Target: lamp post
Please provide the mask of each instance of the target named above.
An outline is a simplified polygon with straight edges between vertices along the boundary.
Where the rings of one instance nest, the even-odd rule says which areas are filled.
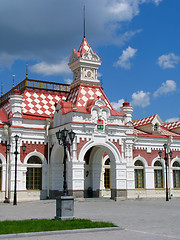
[[[75,133],[71,130],[72,131],[68,131],[65,127],[63,130],[56,132],[56,136],[60,145],[63,145],[64,151],[63,166],[64,164],[63,179],[63,195],[66,196],[68,195],[67,187],[67,183],[66,166],[66,161],[67,157],[66,150],[68,140],[70,140],[70,142],[71,146],[73,142],[75,137]]]
[[[9,154],[11,146],[12,145],[8,144],[6,146],[6,185],[5,194],[5,198],[4,203],[10,203],[9,194],[10,196],[9,191]]]
[[[17,148],[17,144],[19,137],[20,136],[16,135],[14,136],[15,140],[15,153],[14,151],[15,157],[15,175],[14,190],[14,198],[13,205],[17,205],[17,191],[16,187],[17,183],[17,157],[19,153],[18,154]]]
[[[20,136],[16,135],[14,136],[15,140],[15,153],[14,151],[15,157],[15,176],[14,191],[14,198],[13,205],[17,205],[17,157],[19,153],[17,150],[17,145],[19,137]],[[26,147],[24,144],[22,147],[23,153],[23,155],[26,149]]]
[[[172,152],[170,151],[171,152],[166,151],[168,150],[168,145],[166,144],[162,145],[164,146],[165,156],[164,156],[166,171],[166,201],[169,201],[168,190],[168,180],[167,171],[168,159],[168,155],[169,155],[171,159],[172,155]],[[162,153],[160,150],[159,153],[158,153],[161,159]]]

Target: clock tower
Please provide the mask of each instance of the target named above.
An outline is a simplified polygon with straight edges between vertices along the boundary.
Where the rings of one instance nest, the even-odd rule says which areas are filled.
[[[101,64],[101,60],[99,57],[92,49],[89,45],[85,37],[84,37],[78,51],[77,52],[74,48],[72,55],[69,60],[69,64],[68,64],[73,73],[73,82],[70,87],[73,87],[80,84],[99,86],[101,85],[99,80],[97,78],[97,71],[99,67]]]

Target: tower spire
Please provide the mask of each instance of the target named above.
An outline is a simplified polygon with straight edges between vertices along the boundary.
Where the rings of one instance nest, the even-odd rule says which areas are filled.
[[[12,74],[13,87],[14,89],[14,82],[15,74]]]
[[[28,64],[26,64],[26,79],[28,79]]]
[[[85,6],[84,4],[83,11],[83,27],[84,39],[85,37]]]

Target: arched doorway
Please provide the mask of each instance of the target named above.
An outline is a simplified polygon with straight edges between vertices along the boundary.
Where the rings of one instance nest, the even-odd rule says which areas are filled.
[[[116,192],[116,166],[118,161],[120,164],[120,159],[121,159],[119,151],[114,152],[114,150],[118,150],[114,146],[110,145],[110,146],[103,144],[105,145],[97,145],[93,144],[95,145],[91,147],[87,149],[87,147],[83,159],[85,163],[84,166],[84,195],[85,197],[89,197],[90,191],[91,190],[93,194],[91,195],[94,197],[112,197],[112,191]],[[84,150],[83,148],[82,151]]]

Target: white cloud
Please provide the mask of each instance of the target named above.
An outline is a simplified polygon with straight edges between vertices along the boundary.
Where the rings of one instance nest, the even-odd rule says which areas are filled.
[[[67,84],[70,84],[74,81],[72,79],[68,78],[63,80],[65,81],[64,82]]]
[[[160,3],[161,2],[164,0],[141,0],[141,3],[148,3],[152,1],[154,3],[158,6]]]
[[[143,108],[148,106],[149,104],[150,106],[150,95],[149,97],[150,93],[148,92],[138,91],[136,94],[136,92],[132,94],[132,103],[131,101],[132,106],[138,106]]]
[[[156,5],[159,5],[161,1],[162,2],[164,0],[153,0]]]
[[[119,20],[120,21],[129,21],[135,16],[139,14],[139,4],[140,2],[136,0],[118,0],[120,1],[115,0],[111,0],[107,5],[107,10],[111,15],[113,17]]]
[[[166,122],[174,122],[179,121],[179,118],[175,117],[174,118],[170,118],[165,121]]]
[[[131,68],[131,64],[130,59],[132,59],[135,55],[137,51],[137,49],[133,49],[133,48],[129,46],[126,50],[123,50],[123,52],[121,56],[120,56],[118,61],[113,65],[118,66],[119,66],[126,69],[130,69]]]
[[[112,105],[115,110],[120,110],[120,108],[124,102],[124,99],[120,99],[120,100],[117,101],[119,102],[111,102]]]
[[[70,70],[68,66],[66,61],[61,61],[60,63],[54,64],[49,64],[45,62],[41,62],[34,65],[30,67],[30,71],[33,72],[40,74],[47,75],[45,76],[50,75],[56,75],[70,73]]]
[[[155,91],[153,95],[155,97],[157,97],[161,95],[165,95],[171,92],[177,91],[176,90],[176,82],[172,80],[167,80],[166,82],[162,83],[162,86]]]
[[[174,68],[177,63],[178,65],[179,60],[180,62],[180,57],[175,55],[174,53],[168,53],[170,54],[160,56],[158,59],[158,65],[164,69],[169,68]]]
[[[82,17],[83,13],[82,0],[60,0],[53,0],[53,5],[51,0],[40,0],[36,1],[20,0],[13,1],[1,0],[0,15],[0,28],[1,36],[0,53],[3,53],[7,56],[13,56],[13,58],[7,58],[3,65],[0,61],[0,66],[8,66],[18,59],[24,60],[31,59],[38,59],[46,63],[56,63],[59,59],[59,57],[70,56],[70,52],[73,47],[78,47],[82,34]],[[141,30],[128,30],[123,31],[123,23],[130,21],[140,13],[140,5],[146,2],[155,2],[157,5],[160,0],[149,0],[145,1],[141,0],[103,0],[99,1],[95,0],[87,0],[87,8],[86,13],[88,21],[88,38],[89,42],[93,42],[92,40],[96,39],[95,44],[113,44],[122,45]]]
[[[112,39],[112,43],[116,45],[121,46],[125,44],[127,42],[134,36],[142,31],[142,29],[138,29],[134,31],[127,31],[120,35],[114,37],[116,38]]]

